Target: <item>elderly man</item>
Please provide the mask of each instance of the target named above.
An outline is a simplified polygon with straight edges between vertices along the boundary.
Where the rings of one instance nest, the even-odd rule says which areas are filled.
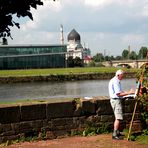
[[[115,117],[114,126],[114,130],[112,136],[113,139],[119,140],[121,139],[120,136],[121,135],[119,131],[120,121],[121,120],[123,120],[122,106],[121,101],[122,97],[130,94],[134,93],[134,91],[132,88],[131,90],[126,92],[122,90],[121,83],[120,81],[123,79],[124,73],[122,70],[117,70],[115,75],[109,82],[109,87],[108,85],[109,91],[110,101]]]

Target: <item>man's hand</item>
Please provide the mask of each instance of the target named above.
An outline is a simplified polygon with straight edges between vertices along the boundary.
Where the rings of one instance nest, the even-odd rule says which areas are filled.
[[[128,93],[128,94],[132,94],[136,92],[135,91],[134,89],[130,89]]]

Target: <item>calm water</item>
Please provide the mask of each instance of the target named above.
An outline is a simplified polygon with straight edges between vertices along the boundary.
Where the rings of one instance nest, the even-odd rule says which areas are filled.
[[[6,101],[27,100],[25,99],[45,99],[68,98],[83,97],[100,96],[108,96],[108,84],[109,80],[86,80],[84,81],[64,82],[41,82],[37,83],[37,82],[32,83],[28,83],[8,84],[0,84],[0,100],[1,102]],[[122,80],[122,86],[124,90],[127,90],[131,88],[135,88],[136,86],[136,80],[134,79],[126,79]]]

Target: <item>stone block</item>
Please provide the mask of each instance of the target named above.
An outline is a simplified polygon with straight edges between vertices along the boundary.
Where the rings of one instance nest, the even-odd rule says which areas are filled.
[[[30,104],[26,105],[20,106],[21,112],[21,121],[36,120],[41,119],[45,119],[46,117],[46,104]]]
[[[109,122],[114,121],[114,115],[101,115],[101,120],[99,121],[104,122]]]
[[[4,142],[8,141],[8,144],[11,144],[9,143],[11,140],[15,140],[19,138],[21,136],[17,135],[8,135],[10,136],[6,136],[0,137],[0,143],[4,143]]]
[[[134,105],[136,100],[134,99],[125,99],[127,100],[123,100],[123,101],[125,105],[125,106],[130,105]]]
[[[127,122],[131,121],[133,114],[134,113],[124,113],[123,117],[125,121],[126,120]],[[134,118],[134,120],[139,120],[141,116],[140,113],[135,113]]]
[[[2,134],[6,132],[8,132],[12,130],[11,124],[0,124],[0,134]]]
[[[53,131],[47,131],[46,134],[46,138],[49,139],[55,139],[56,137],[56,135],[54,135]]]
[[[20,107],[18,106],[1,106],[0,109],[0,123],[4,124],[18,122],[20,121]]]
[[[96,106],[95,102],[93,102],[89,100],[85,100],[81,99],[81,106],[83,115],[95,114],[96,112]]]
[[[110,102],[110,100],[96,100],[96,113],[99,115],[109,115],[113,114],[113,112]]]
[[[68,136],[70,132],[71,131],[63,130],[57,130],[52,133],[58,138],[63,138]]]
[[[140,120],[135,120],[137,121],[133,121],[131,131],[131,133],[137,133],[142,132],[142,124]],[[127,128],[129,128],[130,124],[127,124]]]
[[[132,113],[124,113],[123,116],[124,120],[128,121],[127,122],[131,121],[132,117]]]
[[[71,118],[64,118],[60,119],[62,118],[56,118],[58,119],[54,119],[52,120],[52,124],[53,124],[57,126],[60,125],[64,125],[62,126],[73,124],[73,119]]]
[[[12,126],[13,130],[17,133],[15,134],[21,133],[25,133],[29,131],[40,131],[43,126],[43,124],[42,120],[38,120],[34,121],[28,121],[12,124]]]
[[[73,103],[74,102],[70,101],[68,102],[62,102],[48,103],[47,106],[47,119],[56,118],[60,117],[61,118],[65,117],[69,117],[73,116],[76,109],[76,108]]]
[[[95,115],[91,116],[90,116],[85,120],[89,122],[97,123],[101,122],[101,116]]]

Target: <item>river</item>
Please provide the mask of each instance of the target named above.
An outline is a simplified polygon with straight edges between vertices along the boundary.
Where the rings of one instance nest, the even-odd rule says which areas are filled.
[[[28,100],[38,99],[40,100],[45,99],[49,99],[68,98],[87,97],[98,96],[108,96],[108,84],[109,80],[87,80],[83,81],[57,82],[39,82],[25,83],[5,84],[0,84],[0,102],[15,101],[21,100],[25,100],[30,99]],[[136,79],[124,79],[123,81],[122,79],[122,84],[123,90],[127,90],[131,88],[136,88]]]

